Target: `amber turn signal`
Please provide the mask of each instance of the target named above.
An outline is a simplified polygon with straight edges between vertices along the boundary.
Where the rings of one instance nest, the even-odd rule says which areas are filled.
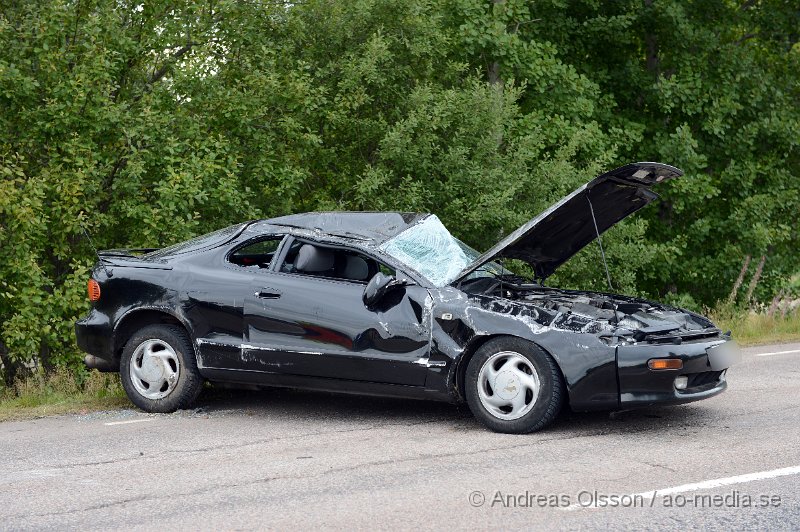
[[[94,302],[99,300],[101,295],[100,285],[96,280],[90,279],[87,284],[87,289],[89,300]]]
[[[648,362],[648,367],[652,370],[675,370],[682,369],[683,363],[681,359],[675,358],[662,358],[658,359],[650,359]]]

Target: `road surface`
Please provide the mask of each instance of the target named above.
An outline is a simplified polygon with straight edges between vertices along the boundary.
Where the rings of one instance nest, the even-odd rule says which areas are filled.
[[[518,528],[541,529],[621,528],[799,529],[800,517],[800,343],[747,348],[743,362],[729,371],[729,390],[716,398],[686,406],[653,408],[617,413],[567,414],[546,431],[524,436],[494,434],[482,428],[474,419],[445,404],[279,390],[209,394],[201,398],[198,409],[167,415],[148,415],[131,409],[0,424],[0,529],[123,529],[127,530],[341,528],[359,529]]]

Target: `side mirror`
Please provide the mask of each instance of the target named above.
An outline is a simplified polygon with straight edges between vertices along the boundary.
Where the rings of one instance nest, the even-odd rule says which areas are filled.
[[[407,279],[398,279],[392,276],[388,276],[380,272],[373,276],[364,289],[362,299],[366,307],[371,310],[376,307],[379,302],[388,294],[411,284]]]

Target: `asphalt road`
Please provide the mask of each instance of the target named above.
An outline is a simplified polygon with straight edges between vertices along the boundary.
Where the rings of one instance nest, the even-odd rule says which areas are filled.
[[[800,522],[800,343],[746,349],[744,362],[729,371],[729,390],[716,398],[686,406],[655,408],[613,414],[567,414],[548,430],[523,437],[486,432],[475,420],[444,404],[286,391],[242,392],[202,396],[198,409],[169,415],[150,415],[128,410],[0,423],[0,529],[248,529],[347,528],[351,529],[514,528],[782,529],[798,530]]]

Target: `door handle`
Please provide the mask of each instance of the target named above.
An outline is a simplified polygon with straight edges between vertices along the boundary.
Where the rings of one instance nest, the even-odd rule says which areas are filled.
[[[259,298],[266,299],[277,299],[281,297],[280,291],[270,288],[265,287],[255,292],[254,295]]]

